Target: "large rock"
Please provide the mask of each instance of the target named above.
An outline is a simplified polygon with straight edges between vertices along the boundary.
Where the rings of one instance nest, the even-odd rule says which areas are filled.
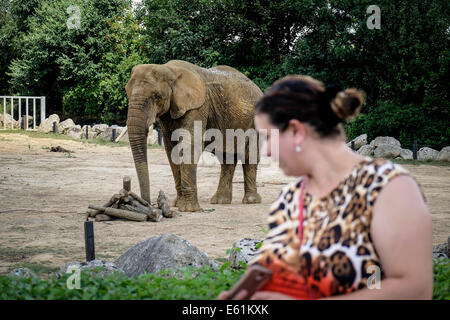
[[[394,145],[390,144],[379,144],[374,151],[374,157],[377,158],[393,158],[397,157],[401,154],[402,148],[399,146]]]
[[[106,124],[97,124],[92,127],[92,130],[98,133],[99,135],[108,129],[110,127]]]
[[[351,148],[351,144],[353,140],[354,142],[354,146],[355,150],[357,150],[361,148],[362,146],[367,145],[367,134],[364,134],[359,136],[347,143],[347,145],[350,149]]]
[[[436,158],[436,160],[441,161],[450,161],[450,146],[446,146],[448,147],[444,147],[439,153]]]
[[[448,243],[438,244],[440,245],[433,246],[433,258],[443,259],[444,258],[450,258],[450,248],[449,246],[450,242],[450,238],[449,236]]]
[[[413,160],[413,152],[411,150],[405,149],[401,149],[400,156],[401,159],[406,160]]]
[[[198,166],[205,167],[209,167],[220,166],[220,163],[218,158],[213,154],[209,152],[203,152],[200,156],[198,163]],[[224,161],[227,159],[223,159]]]
[[[98,132],[94,131],[92,127],[89,125],[84,125],[81,130],[82,131],[81,138],[82,139],[86,139],[86,128],[89,128],[87,129],[88,135],[88,139],[94,139],[98,136]]]
[[[12,129],[11,126],[11,119],[13,122],[13,129],[18,129],[19,127],[19,122],[15,120],[13,120],[10,114],[3,115],[5,114],[1,113],[0,116],[0,129],[3,129],[4,127],[4,123],[6,123],[6,129]]]
[[[371,141],[370,145],[374,147],[377,147],[381,145],[389,145],[394,146],[401,147],[401,146],[400,142],[396,139],[392,137],[384,136],[385,137],[379,136],[381,137],[376,137],[375,139]]]
[[[255,247],[262,241],[260,240],[246,238],[244,238],[236,241],[231,252],[229,257],[229,261],[232,267],[236,268],[240,268],[241,266],[239,262],[244,262],[242,263],[248,264],[257,254],[259,250]]]
[[[74,138],[80,139],[82,133],[80,124],[70,128],[66,133],[66,135],[70,136]]]
[[[8,275],[8,277],[13,277],[15,276],[25,278],[33,278],[38,277],[37,274],[30,269],[25,267],[21,267],[11,271]]]
[[[436,160],[439,153],[438,151],[431,148],[425,147],[422,148],[421,147],[417,153],[417,159],[421,161],[423,161]]]
[[[163,270],[173,270],[175,276],[183,274],[177,270],[189,266],[197,268],[208,265],[214,268],[218,268],[218,264],[214,260],[210,259],[206,253],[200,251],[186,240],[174,234],[166,234],[158,237],[152,237],[138,243],[133,247],[128,250],[116,260],[116,265],[122,269],[127,276],[133,277],[145,273],[157,273]]]
[[[76,126],[72,119],[69,118],[59,123],[57,127],[58,133],[65,134],[72,128]]]
[[[56,114],[52,114],[40,124],[37,130],[38,130],[38,132],[48,133],[53,132],[53,123],[56,122],[56,124],[57,128],[60,121],[60,120],[59,116]]]
[[[371,145],[364,145],[358,149],[357,153],[363,156],[367,156],[372,157],[374,154],[375,147]]]
[[[124,129],[123,127],[107,127],[104,131],[97,136],[97,138],[100,138],[109,141],[111,141],[112,137],[113,129],[116,129],[115,138],[116,139],[118,138],[121,133]]]
[[[94,276],[105,276],[114,273],[123,273],[123,270],[117,267],[115,263],[108,261],[97,260],[93,260],[88,262],[82,262],[72,261],[65,264],[60,268],[59,273],[57,273],[57,277],[61,277],[64,274],[68,272],[69,268],[78,269],[84,273]]]

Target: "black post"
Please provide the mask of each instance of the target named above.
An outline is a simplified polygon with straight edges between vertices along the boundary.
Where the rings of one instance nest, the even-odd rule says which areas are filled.
[[[162,138],[161,129],[159,128],[157,128],[158,138],[158,143],[161,147],[162,143]]]
[[[353,141],[351,141],[351,148],[354,152],[355,148],[355,142]]]
[[[413,159],[416,160],[417,160],[417,140],[414,140],[413,145]]]
[[[111,141],[114,142],[115,140],[116,133],[116,129],[114,129],[116,128],[112,129],[112,136]]]
[[[94,237],[94,233],[93,222],[88,220],[84,222],[85,240],[86,258],[86,262],[88,262],[92,260],[95,260],[95,252]]]
[[[88,138],[88,131],[89,125],[86,125],[86,141]]]
[[[53,133],[56,134],[56,122],[53,122]]]

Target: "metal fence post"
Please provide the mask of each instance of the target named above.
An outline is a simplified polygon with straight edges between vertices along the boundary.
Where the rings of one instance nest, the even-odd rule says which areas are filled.
[[[46,100],[45,96],[41,96],[41,115],[40,124],[42,124],[42,123],[46,118]]]
[[[86,258],[86,262],[90,261],[95,260],[95,250],[94,237],[94,233],[93,222],[88,220],[84,222],[85,240]]]
[[[417,140],[414,140],[413,145],[413,159],[416,160],[417,160]]]
[[[86,140],[88,140],[88,131],[89,125],[86,125]]]

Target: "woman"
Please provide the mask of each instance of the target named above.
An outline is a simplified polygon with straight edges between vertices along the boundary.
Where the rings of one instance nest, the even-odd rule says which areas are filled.
[[[277,139],[279,147],[279,165],[285,174],[299,178],[285,187],[271,208],[268,220],[270,229],[257,257],[250,263],[266,266],[273,271],[272,280],[253,295],[251,299],[431,299],[433,287],[432,251],[432,231],[431,220],[421,189],[413,177],[402,167],[386,160],[360,156],[346,146],[342,123],[359,113],[364,97],[355,89],[342,90],[336,86],[325,87],[318,81],[308,76],[288,76],[274,83],[257,104],[255,115],[255,127],[262,132],[268,132],[266,142],[266,155],[271,156],[272,139]],[[280,130],[278,139],[271,133],[274,128]],[[224,300],[227,296],[226,290],[217,297]],[[242,298],[246,294],[243,289],[236,298]]]

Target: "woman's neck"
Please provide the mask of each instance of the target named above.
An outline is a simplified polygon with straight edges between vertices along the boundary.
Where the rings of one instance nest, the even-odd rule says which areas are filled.
[[[322,197],[329,194],[341,182],[347,177],[348,177],[358,163],[359,164],[365,158],[355,153],[341,141],[335,141],[333,142],[325,143],[320,146],[315,148],[316,152],[313,153],[309,162],[311,166],[307,175],[308,180],[305,186],[305,191],[316,197]]]

